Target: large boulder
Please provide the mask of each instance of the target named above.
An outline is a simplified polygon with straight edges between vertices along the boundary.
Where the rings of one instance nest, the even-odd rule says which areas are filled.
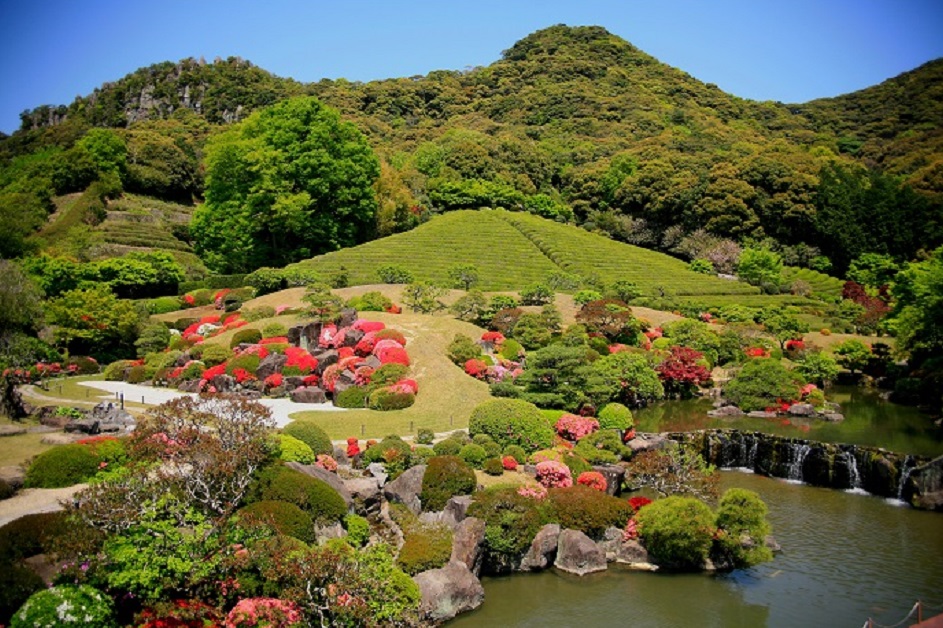
[[[467,515],[467,511],[473,500],[472,495],[458,495],[450,498],[443,511],[441,521],[453,528],[454,528],[465,519]]]
[[[312,355],[318,360],[318,366],[314,369],[314,373],[320,376],[324,373],[328,366],[335,364],[339,361],[339,357],[338,352],[332,349],[330,350],[325,350]]]
[[[363,514],[375,514],[379,512],[383,500],[378,479],[374,477],[359,477],[345,480],[344,485],[352,498],[356,511]]]
[[[587,536],[582,532],[576,530],[566,529],[561,532],[559,536],[555,565],[558,569],[581,576],[590,573],[607,569],[607,562],[605,553]]]
[[[419,495],[422,489],[422,482],[425,471],[427,465],[418,465],[406,470],[396,479],[386,484],[383,489],[384,495],[388,501],[403,503],[413,513],[417,514],[422,510]]]
[[[656,433],[638,433],[636,437],[628,441],[626,445],[632,450],[633,454],[638,454],[646,451],[660,449],[664,447],[667,439],[664,435]]]
[[[738,407],[730,405],[726,405],[707,412],[708,416],[717,417],[736,417],[743,416],[744,412]]]
[[[226,374],[221,374],[212,378],[210,385],[214,387],[218,393],[225,393],[232,392],[236,384],[236,380],[233,376]]]
[[[338,329],[350,327],[357,319],[357,311],[353,308],[346,307],[341,310],[337,324]]]
[[[327,403],[327,399],[325,391],[318,387],[313,386],[294,389],[290,393],[290,400],[297,403],[307,403],[320,404]]]
[[[294,461],[285,463],[288,467],[320,480],[326,483],[339,493],[344,500],[348,508],[353,504],[352,496],[342,480],[334,473],[328,471],[316,465],[306,465]]]
[[[365,334],[360,330],[352,328],[348,328],[345,333],[342,346],[351,347],[355,347]]]
[[[256,371],[256,377],[260,380],[264,380],[271,375],[281,371],[288,359],[284,354],[275,353],[271,353],[261,360]]]
[[[610,527],[605,531],[603,539],[596,544],[604,553],[608,562],[616,562],[629,565],[637,568],[652,569],[647,551],[641,544],[634,540],[624,540],[623,532],[620,528]]]
[[[811,404],[805,403],[798,403],[790,406],[787,412],[791,415],[798,416],[812,416],[816,415],[816,410]]]
[[[542,527],[535,536],[530,547],[520,563],[520,571],[528,571],[541,570],[547,568],[553,564],[558,550],[558,542],[561,531],[559,524],[547,524]]]
[[[606,481],[606,492],[610,495],[617,496],[621,493],[621,489],[625,474],[625,468],[617,465],[598,465],[593,467],[593,470],[602,474]]]
[[[419,587],[421,594],[420,613],[423,619],[433,624],[443,623],[464,612],[472,610],[480,606],[484,599],[484,590],[479,580],[464,563],[450,562],[444,567],[419,573],[413,578]]]
[[[375,462],[368,464],[365,470],[370,476],[375,478],[381,488],[385,485],[388,477],[385,466],[382,463]]]
[[[462,563],[477,577],[480,573],[483,560],[483,549],[485,533],[485,521],[474,517],[468,517],[455,527],[453,534],[453,543],[450,561]]]

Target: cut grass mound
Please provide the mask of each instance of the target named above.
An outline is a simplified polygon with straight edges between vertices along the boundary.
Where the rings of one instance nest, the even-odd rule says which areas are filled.
[[[499,210],[464,210],[443,214],[413,230],[347,249],[330,253],[293,265],[294,267],[312,269],[326,278],[344,266],[353,285],[377,283],[377,269],[392,264],[406,269],[418,280],[444,285],[450,285],[448,269],[457,264],[474,264],[480,271],[480,282],[476,287],[486,291],[519,290],[544,281],[553,273],[564,271],[610,283],[620,280],[634,281],[647,295],[658,295],[662,289],[673,295],[692,295],[715,294],[748,295],[759,294],[758,288],[740,282],[723,280],[690,271],[685,263],[667,255],[617,242],[603,236],[526,213],[516,213]]]

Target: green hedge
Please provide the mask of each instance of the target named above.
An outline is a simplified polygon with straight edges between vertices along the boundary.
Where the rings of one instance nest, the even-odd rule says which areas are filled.
[[[181,282],[178,285],[178,292],[182,295],[195,290],[204,289],[217,290],[227,288],[232,289],[242,287],[246,285],[246,274],[234,274],[230,275],[213,275],[205,277],[202,280]]]
[[[57,446],[42,453],[33,460],[27,471],[24,482],[24,488],[60,488],[70,486],[84,482],[95,475],[98,470],[100,460],[90,447],[75,444]]]
[[[605,494],[584,485],[576,485],[566,488],[554,488],[549,491],[550,517],[562,527],[581,531],[591,538],[599,539],[608,527],[624,528],[633,511],[627,501]]]
[[[536,406],[523,400],[502,398],[485,401],[474,409],[469,421],[469,432],[472,436],[482,433],[487,434],[503,447],[514,444],[522,447],[529,452],[550,447],[553,443],[554,433],[549,423],[545,420]]]
[[[635,517],[637,522],[641,541],[656,564],[670,568],[683,569],[700,569],[709,554],[716,525],[716,517],[709,507],[696,498],[675,496],[657,500],[641,509]]]
[[[412,576],[426,570],[439,568],[445,565],[450,560],[452,549],[452,532],[447,526],[441,525],[421,526],[412,529],[405,536],[404,543],[397,558],[397,565],[407,574]]]

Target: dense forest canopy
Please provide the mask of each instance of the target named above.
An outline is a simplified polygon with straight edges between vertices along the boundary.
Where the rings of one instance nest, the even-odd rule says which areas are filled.
[[[95,241],[112,201],[124,191],[187,205],[206,195],[206,142],[257,111],[294,96],[311,95],[361,130],[381,164],[373,189],[376,208],[370,234],[380,236],[411,228],[427,212],[492,206],[521,210],[603,231],[616,239],[693,258],[681,242],[692,235],[777,248],[790,264],[826,267],[841,275],[861,253],[882,253],[904,262],[943,243],[943,59],[860,92],[799,105],[743,100],[662,63],[602,28],[557,25],[537,32],[512,45],[495,64],[466,71],[434,71],[427,75],[361,83],[337,79],[304,84],[272,75],[239,58],[160,63],[137,71],[65,106],[44,106],[22,113],[22,130],[0,140],[0,220],[10,237],[0,253],[9,258],[41,250],[57,253],[80,249],[75,238]],[[288,261],[348,243],[328,235],[321,245],[299,241],[294,251],[281,250],[275,261]],[[171,226],[180,250],[192,251],[192,236],[184,224]],[[64,219],[58,197],[82,193]],[[212,267],[250,270],[259,261]]]

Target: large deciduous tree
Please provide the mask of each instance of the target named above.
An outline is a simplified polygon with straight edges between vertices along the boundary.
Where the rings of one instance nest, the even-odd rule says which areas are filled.
[[[379,175],[379,162],[360,131],[352,124],[341,120],[339,114],[314,98],[298,98],[285,101],[250,116],[246,121],[213,138],[206,147],[206,203],[195,212],[192,227],[196,248],[211,268],[221,272],[249,271],[264,265],[279,266],[315,255],[365,241],[373,232],[377,204],[372,186]]]

